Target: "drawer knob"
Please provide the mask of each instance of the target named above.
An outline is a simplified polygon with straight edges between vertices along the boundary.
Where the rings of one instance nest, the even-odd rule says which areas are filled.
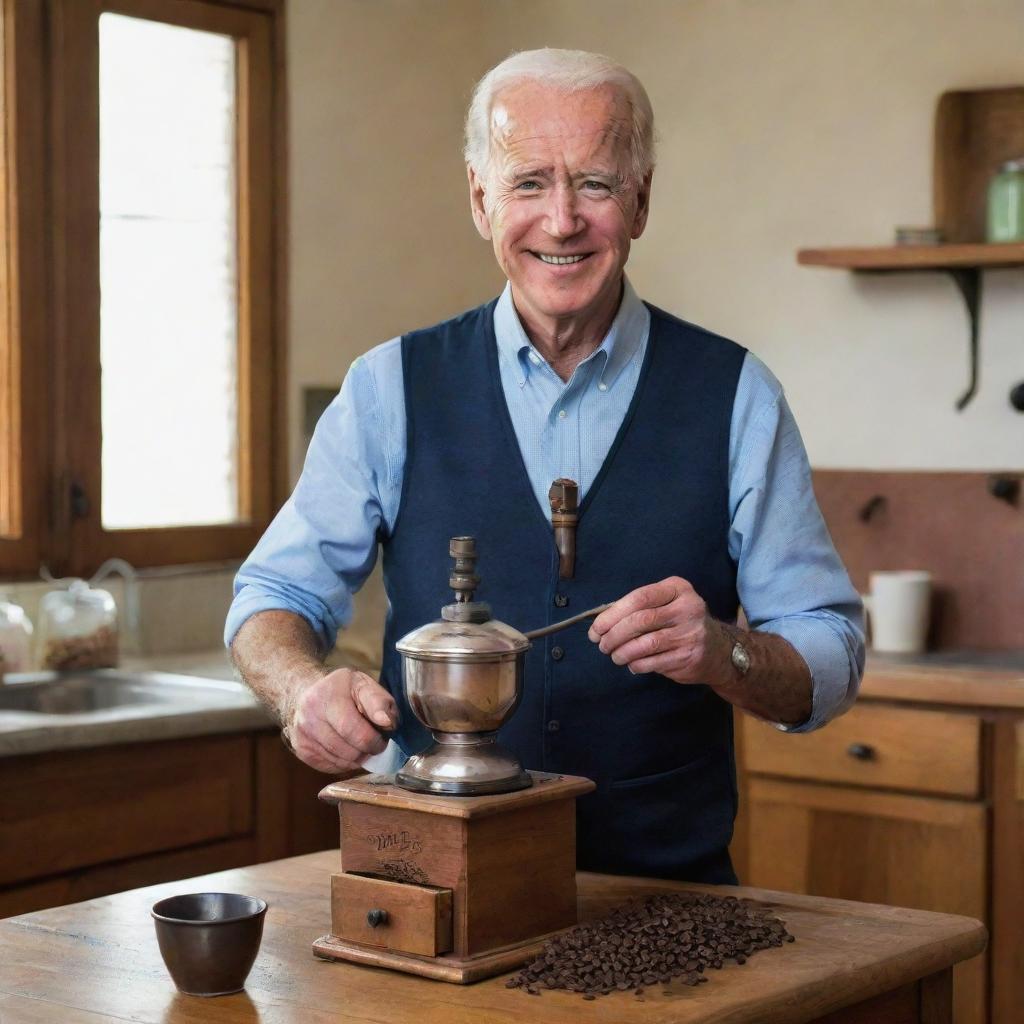
[[[370,927],[375,928],[388,922],[388,911],[381,909],[371,909],[367,914],[366,919]]]
[[[875,757],[875,748],[869,745],[860,743],[853,743],[848,748],[847,753],[852,757],[858,760],[865,761],[873,760]]]

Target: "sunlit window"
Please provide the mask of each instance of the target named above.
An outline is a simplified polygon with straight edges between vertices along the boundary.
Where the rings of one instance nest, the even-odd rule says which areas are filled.
[[[236,205],[236,51],[231,37],[113,14],[100,17],[100,322],[102,453],[102,525],[108,529],[224,523],[239,519],[238,456],[238,349]]]

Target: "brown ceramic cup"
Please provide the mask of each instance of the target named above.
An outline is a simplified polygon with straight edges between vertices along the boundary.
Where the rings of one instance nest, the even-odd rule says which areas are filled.
[[[210,892],[177,895],[158,901],[151,911],[163,960],[178,990],[188,995],[217,996],[241,991],[260,947],[267,904],[263,899],[239,894]]]

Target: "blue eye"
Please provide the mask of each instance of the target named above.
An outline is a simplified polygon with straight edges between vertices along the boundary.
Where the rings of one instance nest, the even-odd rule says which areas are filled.
[[[602,182],[594,180],[589,180],[584,183],[586,188],[592,190],[607,190],[608,186]]]
[[[516,187],[517,190],[530,191],[539,189],[540,187],[539,183],[535,181],[526,181],[519,183]]]

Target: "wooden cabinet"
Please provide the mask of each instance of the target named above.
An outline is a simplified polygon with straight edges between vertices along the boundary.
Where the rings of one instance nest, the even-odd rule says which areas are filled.
[[[331,847],[337,845],[337,814],[334,808],[319,803],[316,795],[329,778],[302,765],[282,745],[276,731],[250,732],[52,752],[0,759],[0,918],[150,884]]]
[[[965,915],[984,921],[991,935],[987,953],[957,966],[954,972],[955,1024],[1009,1024],[1019,1020],[1024,998],[1024,765],[1024,710],[911,704],[864,698],[846,715],[814,734],[785,734],[745,716],[737,718],[742,810],[733,851],[742,883],[760,887]]]

